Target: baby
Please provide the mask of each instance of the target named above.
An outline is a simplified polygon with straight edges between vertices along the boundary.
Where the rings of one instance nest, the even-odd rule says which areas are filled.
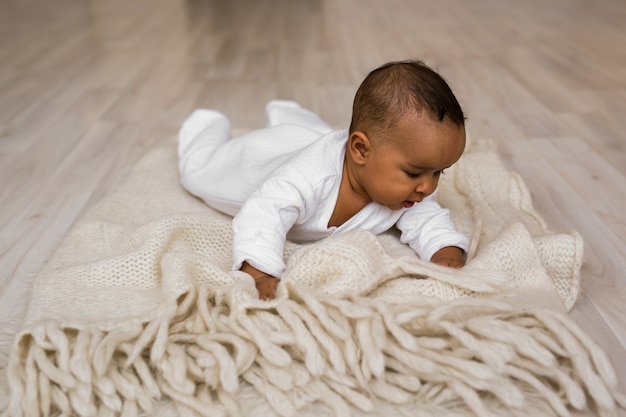
[[[283,251],[285,241],[310,242],[355,229],[366,229],[377,235],[396,225],[401,232],[401,241],[407,244],[423,259],[445,266],[462,267],[469,240],[455,230],[447,211],[433,199],[441,174],[461,157],[465,146],[464,113],[447,83],[434,71],[420,61],[389,62],[372,71],[361,84],[354,99],[350,130],[334,130],[313,113],[290,101],[271,101],[267,106],[268,126],[230,140],[229,120],[218,111],[199,109],[190,115],[180,128],[178,145],[179,167],[183,187],[216,209],[233,217],[233,268],[247,273],[253,277],[261,299],[272,299],[284,270]]]

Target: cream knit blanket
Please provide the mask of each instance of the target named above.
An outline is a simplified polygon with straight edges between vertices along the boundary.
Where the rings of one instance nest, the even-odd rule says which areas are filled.
[[[11,394],[7,413],[13,416],[94,415],[266,416],[433,415],[441,416],[566,415],[573,409],[591,409],[608,416],[621,400],[614,371],[605,354],[565,315],[577,298],[583,245],[578,233],[558,234],[551,232],[534,208],[522,178],[504,167],[490,143],[475,143],[441,181],[439,201],[451,209],[456,225],[473,240],[466,268],[457,271],[421,261],[391,233],[376,237],[362,230],[309,245],[287,244],[285,255],[288,268],[274,302],[258,301],[252,280],[240,272],[230,272],[231,219],[212,210],[179,186],[174,146],[152,151],[138,165],[125,182],[85,215],[74,227],[34,283],[25,321],[13,344],[7,369]]]

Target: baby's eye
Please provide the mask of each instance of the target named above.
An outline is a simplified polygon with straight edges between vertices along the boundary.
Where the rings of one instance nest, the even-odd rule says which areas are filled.
[[[406,175],[410,178],[417,178],[422,175],[421,173],[417,173],[408,171],[405,171]]]
[[[437,171],[433,174],[438,177],[439,176],[445,174],[445,170],[441,169],[443,170]]]

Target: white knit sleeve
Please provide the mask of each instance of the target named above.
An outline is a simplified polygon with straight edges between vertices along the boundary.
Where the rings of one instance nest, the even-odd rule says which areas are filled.
[[[457,232],[451,220],[449,210],[441,207],[435,200],[435,194],[433,194],[411,208],[404,212],[398,221],[397,226],[401,232],[401,241],[411,247],[422,259],[429,260],[439,250],[448,246],[453,246],[458,247],[467,252],[469,245],[469,239],[461,233]]]
[[[299,175],[292,171],[289,175],[285,174],[270,177],[258,190],[253,193],[233,219],[233,269],[239,270],[245,260],[252,266],[266,273],[279,278],[284,270],[283,251],[287,233],[295,223],[304,218],[308,212],[307,208],[313,205],[311,200],[315,198],[312,186]]]

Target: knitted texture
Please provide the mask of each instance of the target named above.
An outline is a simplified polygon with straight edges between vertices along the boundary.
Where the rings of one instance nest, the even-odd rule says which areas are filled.
[[[11,391],[7,413],[13,416],[66,415],[295,416],[435,415],[440,416],[569,415],[570,411],[590,408],[607,417],[620,402],[615,373],[604,352],[566,316],[578,294],[583,242],[577,233],[558,234],[550,231],[532,204],[530,195],[522,180],[503,166],[491,144],[475,143],[441,181],[439,199],[450,210],[459,229],[473,239],[466,267],[459,270],[441,267],[421,260],[399,241],[394,230],[377,237],[366,231],[356,231],[304,246],[287,242],[284,256],[287,267],[275,301],[259,301],[252,279],[240,272],[231,271],[231,220],[186,193],[178,184],[175,149],[169,147],[152,151],[136,167],[125,182],[93,208],[73,228],[34,283],[26,318],[13,344],[6,373]]]

